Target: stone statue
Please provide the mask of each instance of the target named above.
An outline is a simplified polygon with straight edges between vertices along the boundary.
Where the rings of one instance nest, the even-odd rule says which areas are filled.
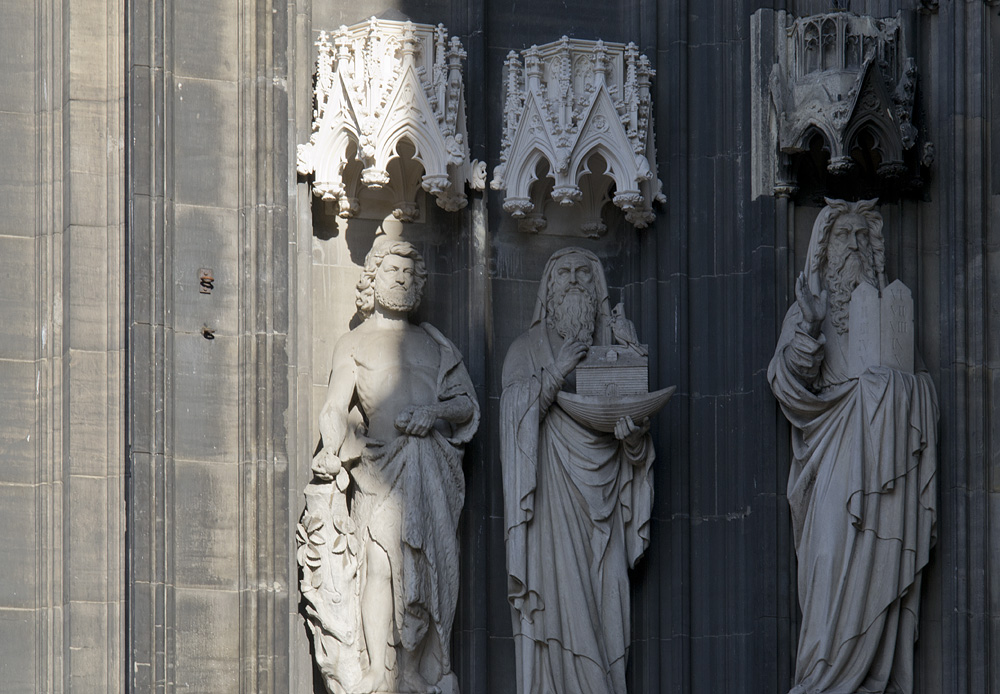
[[[913,647],[917,637],[921,575],[935,539],[937,396],[927,372],[913,373],[912,300],[901,282],[885,287],[882,219],[873,200],[854,203],[828,199],[813,228],[806,265],[796,283],[796,302],[787,312],[768,376],[774,394],[793,427],[793,456],[787,490],[798,560],[798,590],[802,617],[792,694],[913,693]]]
[[[579,248],[567,248],[554,253],[545,267],[530,328],[513,342],[504,361],[501,406],[501,456],[503,472],[509,601],[512,607],[518,694],[623,694],[630,628],[628,571],[646,550],[653,494],[651,465],[654,457],[648,419],[615,414],[601,427],[576,420],[562,400],[563,390],[576,384],[580,364],[588,354],[624,361],[641,357],[634,348],[612,344],[612,318],[603,268],[596,255]],[[626,344],[635,340],[620,312],[618,342]],[[615,408],[613,399],[599,399],[595,417]]]
[[[381,236],[369,252],[357,291],[357,306],[365,320],[336,343],[328,395],[319,417],[323,447],[313,460],[314,481],[306,488],[306,510],[299,525],[299,562],[303,569],[302,586],[316,658],[330,694],[382,692],[459,692],[450,661],[450,640],[458,593],[459,567],[457,526],[464,500],[463,447],[475,433],[480,419],[476,395],[458,350],[434,326],[410,324],[408,317],[418,306],[426,276],[423,260],[411,244]]]

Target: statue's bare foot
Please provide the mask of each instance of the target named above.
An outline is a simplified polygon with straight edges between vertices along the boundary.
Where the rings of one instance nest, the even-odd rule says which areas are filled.
[[[390,690],[387,673],[384,669],[369,668],[362,677],[351,689],[352,694],[372,694],[376,692],[385,692]]]
[[[428,681],[418,672],[402,672],[399,690],[402,692],[418,694],[441,694],[441,689]]]

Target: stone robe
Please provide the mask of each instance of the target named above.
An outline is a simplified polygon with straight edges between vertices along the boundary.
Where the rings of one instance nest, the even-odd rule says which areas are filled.
[[[554,377],[554,358],[542,320],[513,343],[504,362],[501,407],[501,456],[503,468],[509,600],[512,604],[517,666],[517,691],[521,694],[625,694],[625,666],[630,633],[630,589],[628,571],[648,546],[648,527],[653,497],[652,478],[653,447],[649,435],[632,451],[612,435],[593,431],[576,422],[553,401],[560,384]]]
[[[393,586],[393,643],[411,652],[422,646],[421,674],[432,683],[451,673],[450,655],[451,631],[457,603],[460,567],[459,562],[458,521],[464,503],[465,483],[462,466],[463,448],[476,432],[479,419],[478,403],[472,382],[455,346],[433,327],[425,323],[421,327],[438,343],[441,352],[437,391],[439,401],[466,396],[475,408],[472,417],[446,434],[435,428],[425,437],[402,435],[384,446],[368,441],[350,474],[356,487],[351,512],[361,538],[368,534],[389,556]]]
[[[854,380],[846,377],[846,335],[838,336],[827,318],[819,337],[815,339],[798,327],[802,316],[796,303],[786,315],[780,339],[767,373],[771,387],[793,429],[793,456],[787,489],[798,561],[798,591],[802,614],[793,694],[854,694],[858,692],[896,692],[910,694],[913,690],[913,650],[916,639],[921,575],[935,537],[937,399],[928,374],[912,374],[875,366]]]

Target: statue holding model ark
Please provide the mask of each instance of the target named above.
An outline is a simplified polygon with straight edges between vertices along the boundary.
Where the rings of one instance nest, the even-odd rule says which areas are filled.
[[[306,488],[306,508],[298,528],[298,560],[303,569],[301,585],[317,663],[330,694],[389,692],[458,694],[458,686],[450,661],[451,630],[457,602],[459,576],[457,523],[464,501],[463,448],[476,432],[480,415],[475,392],[458,350],[434,326],[410,324],[409,316],[418,306],[426,276],[423,260],[412,244],[379,236],[368,256],[357,289],[357,306],[365,320],[336,343],[328,395],[319,417],[323,446],[313,461],[314,481]]]
[[[913,303],[910,292],[899,280],[887,285],[882,220],[873,200],[854,203],[828,199],[813,228],[806,264],[795,285],[796,300],[787,313],[768,373],[771,388],[793,428],[793,453],[788,488],[798,566],[798,586],[802,617],[792,694],[876,693],[913,694],[913,647],[917,638],[921,581],[935,537],[937,396],[929,375],[915,366]]]
[[[501,406],[501,456],[503,471],[509,600],[512,613],[518,693],[623,694],[630,632],[628,572],[647,549],[653,495],[652,476],[653,450],[649,418],[666,403],[674,388],[648,393],[648,356],[621,304],[611,311],[603,266],[594,254],[576,247],[554,252],[544,270],[530,328],[513,342],[504,361]]]

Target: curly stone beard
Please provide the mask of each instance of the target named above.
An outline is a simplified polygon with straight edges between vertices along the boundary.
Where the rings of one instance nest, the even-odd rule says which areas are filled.
[[[416,309],[420,301],[419,291],[415,284],[406,289],[399,286],[392,287],[387,291],[381,290],[377,281],[373,286],[375,302],[388,310],[409,313]]]
[[[547,325],[555,330],[563,339],[576,339],[588,345],[593,344],[597,304],[596,295],[592,288],[578,285],[551,291],[546,303]]]
[[[840,336],[849,330],[849,311],[852,292],[864,281],[877,288],[874,270],[874,262],[871,251],[866,254],[859,250],[855,251],[845,249],[840,252],[830,252],[824,280],[829,293],[829,308],[831,321]]]

